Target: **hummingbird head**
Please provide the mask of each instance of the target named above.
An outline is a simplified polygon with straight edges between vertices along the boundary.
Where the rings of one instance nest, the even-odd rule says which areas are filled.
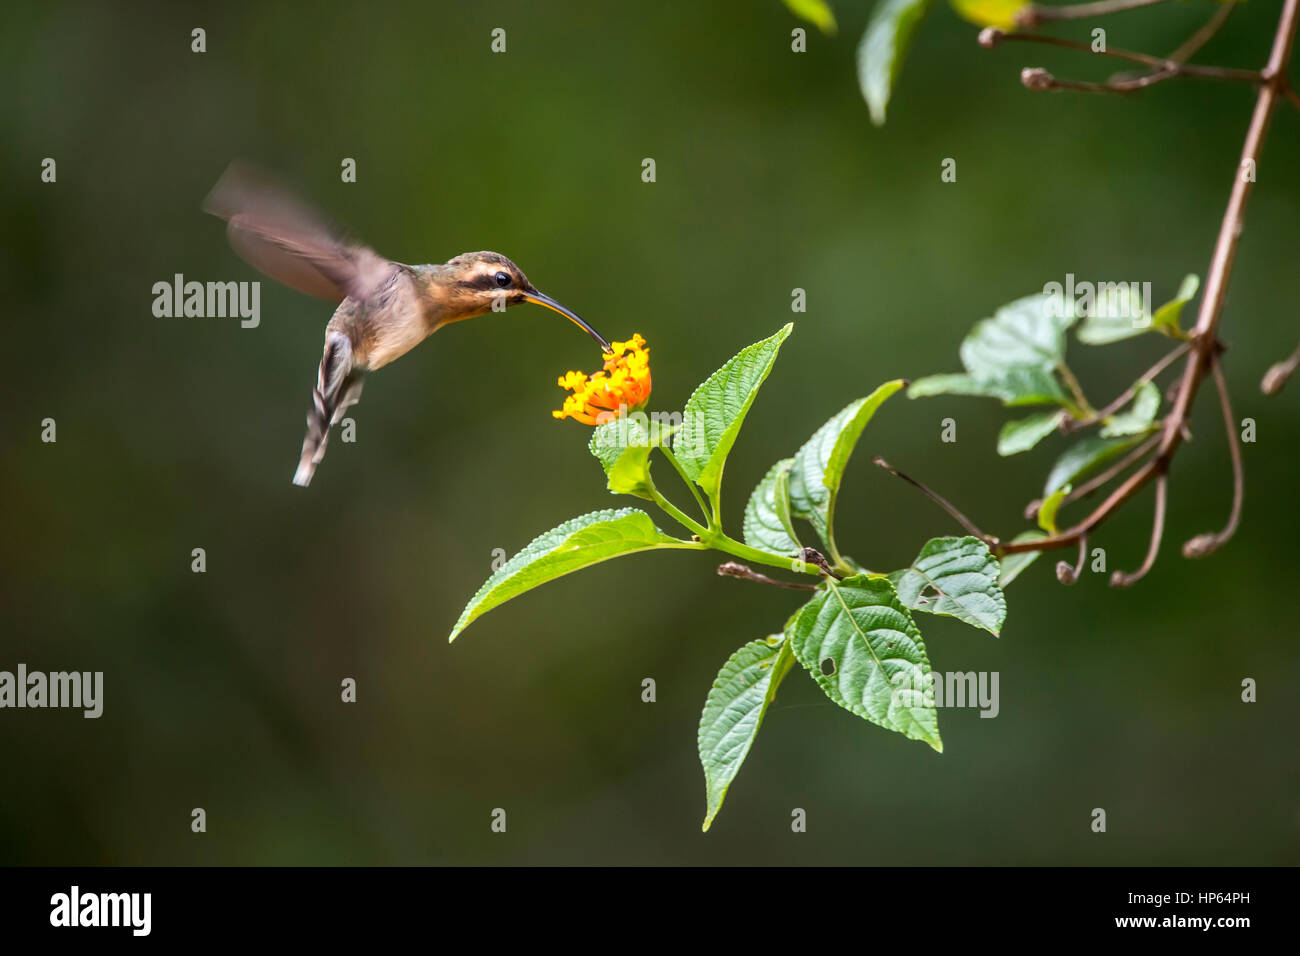
[[[500,310],[505,306],[529,303],[541,305],[564,316],[576,324],[597,341],[605,352],[611,351],[610,344],[584,320],[565,306],[538,290],[515,263],[501,254],[489,251],[463,253],[445,264],[447,321],[457,321]]]

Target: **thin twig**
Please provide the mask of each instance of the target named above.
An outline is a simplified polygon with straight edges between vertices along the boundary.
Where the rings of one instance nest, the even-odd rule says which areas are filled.
[[[944,498],[920,482],[897,470],[880,456],[874,456],[873,461],[876,465],[917,488],[949,514],[971,534],[983,540],[992,547],[997,544],[997,539],[984,533],[961,512]]]
[[[1221,29],[1236,7],[1236,3],[1229,3],[1216,4],[1216,10],[1208,20],[1183,44],[1168,56],[1168,60],[1175,62],[1182,63],[1188,60],[1198,52]]]
[[[1096,423],[1112,415],[1127,404],[1142,385],[1153,380],[1190,348],[1190,342],[1185,342],[1164,356],[1146,371],[1116,398],[1103,409],[1084,419],[1064,418],[1061,423],[1061,431],[1068,433]]]
[[[1151,451],[1160,440],[1160,434],[1155,434],[1137,446],[1118,462],[1072,491],[1062,502],[1062,506],[1089,496],[1105,485]]]
[[[1199,558],[1211,554],[1230,539],[1238,528],[1244,496],[1244,471],[1233,412],[1220,358],[1216,356],[1213,361],[1213,373],[1223,415],[1233,474],[1233,498],[1228,522],[1220,532],[1199,535],[1184,543],[1182,552],[1185,558]]]
[[[788,589],[805,590],[817,590],[818,585],[799,582],[788,582],[775,579],[760,573],[739,562],[725,562],[718,567],[717,572],[719,576],[724,576],[766,584]]]
[[[1122,473],[1152,450],[1160,440],[1160,434],[1155,434],[1134,448],[1118,462],[1069,493],[1061,503],[1061,507],[1091,495]],[[1025,516],[1027,520],[1034,520],[1042,504],[1042,499],[1035,499],[1025,508]]]
[[[1142,564],[1137,571],[1129,573],[1117,570],[1112,575],[1110,581],[1111,587],[1119,588],[1128,587],[1136,583],[1149,572],[1155,561],[1163,534],[1167,493],[1167,474],[1162,472],[1157,478],[1155,504],[1151,536],[1147,553]]]
[[[1068,387],[1079,410],[1087,414],[1091,414],[1093,410],[1082,390],[1077,378],[1069,367],[1063,360],[1057,363],[1056,369]]]
[[[1152,72],[1127,80],[1119,80],[1103,83],[1063,80],[1057,78],[1043,68],[1025,68],[1021,74],[1021,82],[1028,89],[1035,91],[1070,91],[1096,93],[1113,93],[1122,94],[1136,91],[1177,76],[1179,71],[1171,69]]]
[[[1062,584],[1071,585],[1076,583],[1083,567],[1086,558],[1087,542],[1087,536],[1085,535],[1079,538],[1079,550],[1076,565],[1072,567],[1069,563],[1063,560],[1058,561],[1055,569],[1057,578]]]
[[[1042,6],[1032,3],[1016,13],[1016,24],[1025,30],[1043,22],[1088,18],[1126,11],[1156,4],[1164,0],[1096,0],[1096,2],[1059,6]]]
[[[1300,345],[1288,359],[1279,362],[1270,367],[1261,381],[1261,390],[1265,395],[1272,396],[1279,393],[1300,363]]]
[[[1020,41],[1055,46],[1091,54],[1125,60],[1153,68],[1154,72],[1115,80],[1109,85],[1118,89],[1121,83],[1131,84],[1126,88],[1138,88],[1149,83],[1149,79],[1154,73],[1192,76],[1258,84],[1264,81],[1261,71],[1212,66],[1194,65],[1172,58],[1164,58],[1129,50],[1109,47],[1097,51],[1089,44],[1064,38],[1030,33],[1010,33],[989,27],[979,33],[979,43],[987,48],[992,48],[1005,41]],[[1085,84],[1092,87],[1098,84]]]

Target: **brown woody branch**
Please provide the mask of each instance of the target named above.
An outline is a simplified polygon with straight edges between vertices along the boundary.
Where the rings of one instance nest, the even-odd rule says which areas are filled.
[[[1016,25],[1022,29],[1031,29],[1044,22],[1089,18],[1127,11],[1156,4],[1164,0],[1098,0],[1093,2],[1063,6],[1041,6],[1037,4],[1031,4],[1020,9],[1015,16]]]
[[[1268,61],[1261,71],[1255,105],[1212,256],[1207,280],[1186,363],[1171,412],[1164,419],[1156,453],[1108,495],[1100,505],[1074,526],[1049,537],[1032,541],[999,543],[995,549],[1000,555],[1065,548],[1085,538],[1150,481],[1157,480],[1157,513],[1147,560],[1135,575],[1120,574],[1112,583],[1126,586],[1141,577],[1154,559],[1163,525],[1167,470],[1186,435],[1190,408],[1205,377],[1218,369],[1218,332],[1227,287],[1244,225],[1244,211],[1256,177],[1242,174],[1247,165],[1256,167],[1277,102],[1288,97],[1289,85],[1286,78],[1300,11],[1300,0],[1284,0]],[[1234,529],[1239,512],[1239,495],[1234,492],[1234,510],[1227,533]],[[1230,416],[1220,372],[1216,372],[1226,413]],[[1234,459],[1234,480],[1240,488],[1239,459]]]

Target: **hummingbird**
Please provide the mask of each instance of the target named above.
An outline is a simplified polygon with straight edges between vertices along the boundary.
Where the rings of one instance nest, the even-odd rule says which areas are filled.
[[[359,401],[365,376],[402,356],[443,326],[527,302],[553,310],[578,325],[609,354],[611,345],[576,313],[536,288],[517,265],[504,255],[490,251],[467,252],[440,264],[408,265],[388,259],[343,235],[316,210],[266,174],[241,162],[228,168],[203,203],[203,210],[226,221],[229,240],[235,252],[260,272],[296,290],[338,304],[326,327],[324,347],[301,453],[292,483],[307,487],[325,453],[330,428],[341,420],[345,410]]]

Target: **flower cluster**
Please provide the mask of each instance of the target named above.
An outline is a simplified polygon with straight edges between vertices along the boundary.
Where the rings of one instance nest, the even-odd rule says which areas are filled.
[[[565,399],[563,409],[552,412],[556,419],[571,418],[588,425],[597,425],[616,417],[621,407],[637,409],[647,401],[652,391],[648,349],[641,335],[635,334],[629,342],[612,342],[612,351],[605,354],[604,369],[589,376],[573,370],[558,379],[559,386],[571,392]]]

